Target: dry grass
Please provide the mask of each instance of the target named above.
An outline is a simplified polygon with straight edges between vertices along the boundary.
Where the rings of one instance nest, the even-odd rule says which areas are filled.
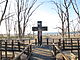
[[[58,38],[58,39],[63,37],[60,35],[47,35],[47,37],[52,38]],[[71,34],[70,37],[71,38],[80,38],[80,34],[75,34],[75,36]],[[64,35],[64,38],[68,38],[68,35]]]

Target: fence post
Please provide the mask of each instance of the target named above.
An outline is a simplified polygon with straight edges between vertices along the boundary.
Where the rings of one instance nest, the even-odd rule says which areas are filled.
[[[47,46],[48,44],[48,37],[47,39]]]
[[[5,57],[7,60],[7,40],[5,43]]]
[[[13,48],[14,44],[14,41],[12,39],[12,49],[13,53],[12,51],[13,55],[12,57],[14,58],[14,54],[15,56],[14,52],[14,48],[13,50],[14,46]]]
[[[78,42],[78,60],[80,60],[80,56],[79,47],[79,40],[77,40]]]
[[[32,46],[30,44],[30,54],[32,51]]]
[[[2,41],[0,41],[0,60],[2,60],[2,53],[1,49],[2,45]]]
[[[65,48],[65,41],[63,39],[63,51]]]
[[[29,45],[30,43],[30,38],[29,40]]]
[[[18,40],[18,49],[20,52],[20,42]]]
[[[61,39],[59,39],[58,46],[60,49],[61,47]]]
[[[54,44],[54,40],[53,38],[53,42]]]
[[[25,40],[23,40],[23,49],[25,49],[25,44],[26,46],[25,41]]]
[[[37,39],[35,39],[35,45],[37,45]]]
[[[61,46],[61,39],[59,39],[59,46]]]
[[[72,37],[71,40],[71,54],[73,49]]]

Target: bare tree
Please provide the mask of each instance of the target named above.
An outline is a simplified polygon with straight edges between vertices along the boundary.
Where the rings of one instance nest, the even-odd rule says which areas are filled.
[[[33,0],[33,2],[32,3],[31,6],[27,10],[24,11],[24,23],[23,23],[23,31],[22,34],[24,36],[25,33],[25,28],[26,28],[27,24],[31,16],[32,16],[32,15],[36,11],[37,8],[42,5],[43,3],[41,3],[38,5],[33,9],[33,7],[34,5],[37,2],[37,0]],[[26,7],[27,8],[27,7]],[[33,10],[32,9],[33,9]],[[32,11],[31,10],[32,10]],[[25,14],[26,13],[26,14]]]
[[[3,20],[3,18],[5,14],[7,8],[8,2],[8,0],[6,0],[6,3],[3,11],[0,19],[0,25]],[[1,2],[0,4],[4,2],[5,1]]]
[[[79,5],[77,4],[77,0],[70,0],[72,4],[73,9],[75,12],[77,14],[78,18],[77,20],[80,26],[80,11],[79,11]],[[78,29],[78,32],[80,29]],[[80,27],[79,28],[80,28]]]
[[[66,11],[65,15],[67,22],[68,34],[68,38],[70,38],[70,30],[69,19],[69,9],[71,2],[69,1],[68,3],[68,0],[64,0],[64,5],[63,5]]]
[[[23,36],[24,37],[25,34],[25,31],[28,21],[30,20],[30,18],[35,11],[39,6],[42,5],[43,3],[40,3],[39,5],[35,6],[35,4],[36,4],[37,0],[33,0],[31,1],[32,3],[31,4],[29,0],[19,0],[17,1],[17,9],[18,9],[18,31],[19,31],[19,37]],[[22,22],[24,22],[22,23]],[[21,24],[23,24],[21,25]],[[22,25],[24,25],[22,26]],[[35,6],[35,7],[34,6]]]
[[[59,16],[62,23],[62,30],[61,28],[62,32],[62,36],[64,39],[64,24],[66,20],[67,22],[68,34],[68,38],[70,38],[70,30],[69,26],[70,28],[69,23],[69,7],[71,3],[70,0],[68,3],[67,1],[69,0],[64,0],[62,4],[60,1],[62,0],[59,1],[60,3],[53,1],[51,2],[54,2],[55,6],[56,4],[57,10],[59,12],[57,12]]]
[[[20,21],[19,17],[20,17],[21,8],[19,8],[19,4],[20,6],[19,2],[20,4],[19,0],[17,1],[17,5],[18,13],[17,11],[18,16],[17,14],[18,20],[18,27],[19,35],[19,39],[21,36],[21,34],[20,29],[21,31],[20,26]]]
[[[62,36],[64,39],[64,29],[65,17],[64,15],[65,13],[63,10],[61,2],[60,4],[54,1],[51,1],[55,3],[53,4],[55,4],[57,8],[57,12],[60,18],[62,24],[62,28],[58,27],[56,27],[62,30]]]

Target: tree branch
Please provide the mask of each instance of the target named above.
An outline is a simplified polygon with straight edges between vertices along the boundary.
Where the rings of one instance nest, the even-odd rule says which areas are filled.
[[[35,10],[41,6],[44,2],[43,2],[37,6],[28,16],[28,18],[26,22],[26,25],[29,19],[31,15],[32,17],[32,15],[35,11]]]
[[[1,3],[0,1],[0,4],[4,3],[6,1],[2,1]]]
[[[70,0],[72,4],[72,6],[77,15],[79,16],[79,12],[78,7],[76,11],[76,9],[73,2],[71,1],[73,0]],[[77,5],[76,4],[76,6],[77,6]]]

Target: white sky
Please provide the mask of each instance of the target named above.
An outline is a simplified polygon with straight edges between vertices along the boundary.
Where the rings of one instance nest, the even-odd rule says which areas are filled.
[[[47,26],[48,28],[48,32],[56,32],[58,31],[54,29],[56,26],[57,24],[58,26],[59,20],[58,16],[54,14],[47,11],[38,10],[32,17],[33,24],[36,24],[33,26],[37,26],[37,21],[42,21],[42,26]]]

